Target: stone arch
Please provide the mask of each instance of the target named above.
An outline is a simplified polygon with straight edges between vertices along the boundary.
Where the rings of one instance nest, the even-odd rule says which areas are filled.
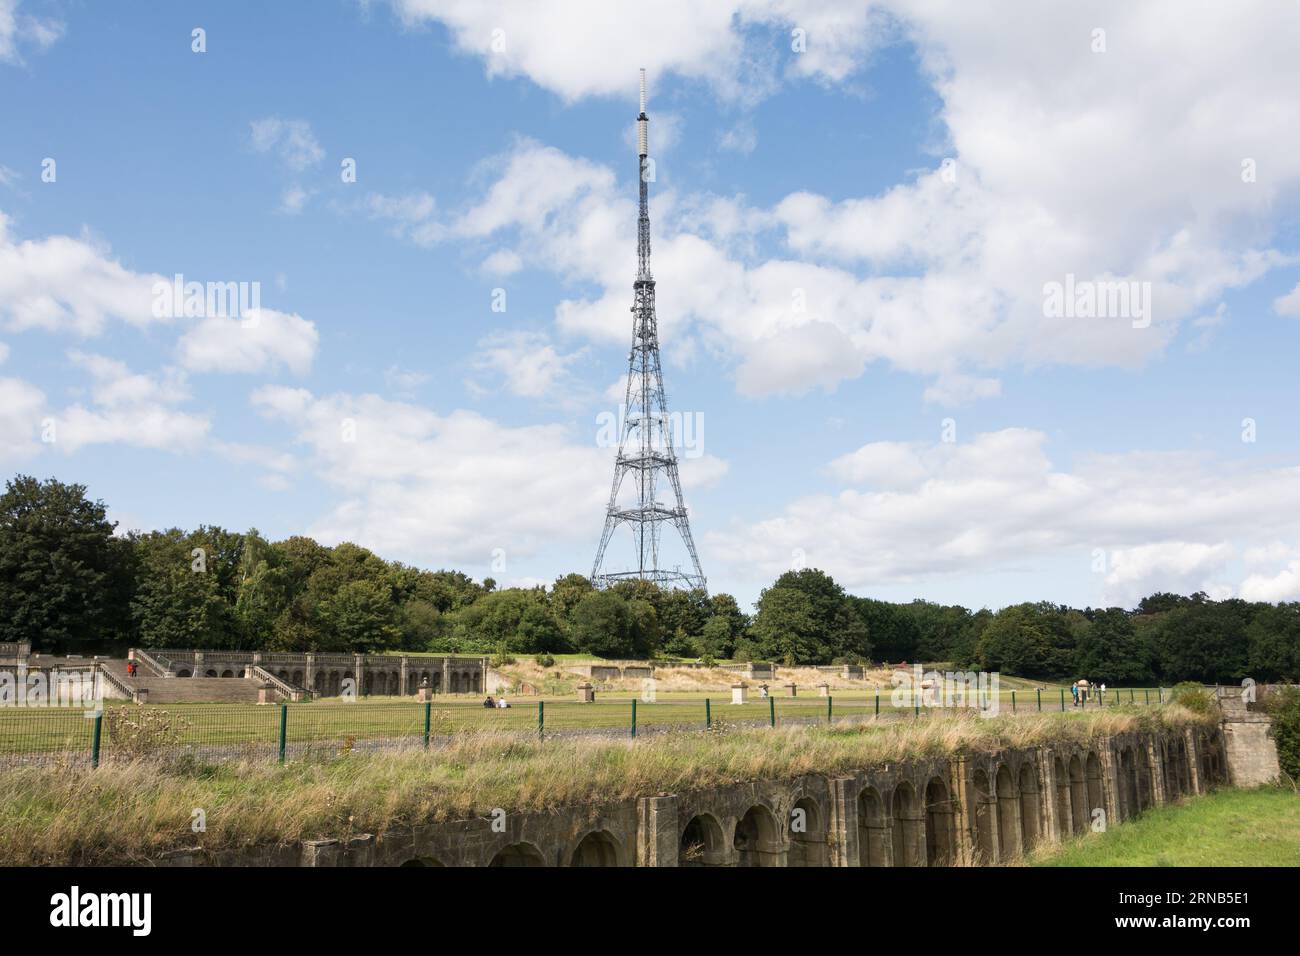
[[[442,676],[440,672],[435,672],[432,677],[431,688],[435,693],[442,693]]]
[[[921,866],[925,855],[923,826],[918,809],[916,792],[909,782],[904,781],[897,784],[891,796],[891,810],[893,865],[897,867],[912,867]]]
[[[375,674],[372,672],[367,672],[364,676],[362,684],[362,693],[368,696],[373,694]]]
[[[220,675],[223,678],[234,678],[235,676],[233,669],[227,668],[222,671]]]
[[[1151,808],[1154,804],[1154,768],[1152,764],[1150,749],[1144,744],[1139,744],[1135,750],[1135,758],[1137,769],[1137,812],[1141,813]]]
[[[594,830],[585,835],[574,849],[570,857],[569,865],[573,867],[615,867],[619,865],[618,845],[613,836],[606,830]]]
[[[701,813],[691,818],[684,828],[679,843],[679,866],[719,866],[724,865],[726,853],[725,842],[722,829],[717,820],[711,814]]]
[[[205,672],[205,677],[210,678],[214,678],[218,677],[218,672],[213,668],[208,668]]]
[[[780,828],[773,813],[762,803],[750,807],[736,825],[733,838],[733,846],[738,855],[738,867],[772,867],[781,865],[783,850]]]
[[[470,676],[470,691],[477,694],[481,691],[481,672],[475,671]]]
[[[453,671],[450,676],[450,693],[461,693],[461,681],[459,672]]]
[[[955,816],[947,785],[942,779],[936,776],[927,783],[925,794],[925,818],[926,866],[949,866],[955,863]]]
[[[996,799],[993,793],[987,773],[981,769],[977,769],[973,775],[975,843],[974,851],[978,862],[987,864],[994,862],[996,855],[995,833],[994,822],[996,811]]]
[[[520,842],[509,845],[497,852],[488,866],[495,867],[540,867],[545,866],[545,861],[543,856],[536,846],[525,842]]]
[[[192,676],[191,670],[184,668],[182,668],[177,671],[177,678],[188,678]]]
[[[812,797],[803,797],[794,804],[790,812],[788,867],[820,867],[828,865],[826,837],[826,826],[820,806]]]
[[[1104,791],[1101,765],[1097,753],[1089,751],[1084,765],[1087,801],[1086,812],[1086,820],[1090,821],[1084,825],[1089,826],[1094,814],[1098,809],[1105,810]]]
[[[1038,844],[1040,829],[1040,794],[1035,764],[1029,759],[1020,764],[1018,786],[1020,801],[1021,851],[1026,854]]]
[[[287,669],[282,668],[277,672],[277,676],[282,680],[288,681],[290,679],[290,675]]]
[[[291,677],[287,678],[295,686],[299,687],[303,686],[304,680],[304,675],[302,670],[293,670]]]
[[[1075,834],[1081,834],[1087,832],[1089,815],[1087,789],[1082,762],[1077,755],[1070,758],[1068,771],[1069,775],[1071,818],[1071,831]]]
[[[1179,776],[1181,790],[1188,794],[1192,794],[1192,783],[1185,739],[1180,735],[1175,742],[1176,764],[1176,770]]]
[[[445,865],[433,857],[417,857],[403,862],[399,867],[436,867],[441,868]]]
[[[879,867],[890,865],[888,832],[883,802],[877,790],[872,787],[866,787],[860,793],[857,802],[858,820],[859,856],[858,866]]]

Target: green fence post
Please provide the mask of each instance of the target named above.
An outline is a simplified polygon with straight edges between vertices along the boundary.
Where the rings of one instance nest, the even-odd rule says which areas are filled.
[[[775,698],[769,694],[769,704],[770,726],[775,727],[776,726],[775,705]]]
[[[1134,694],[1134,690],[1130,687],[1130,702],[1131,704],[1135,702]]]
[[[1015,690],[1011,690],[1011,699],[1013,714],[1016,712],[1016,694]]]
[[[1144,704],[1149,706],[1149,688],[1144,688]]]
[[[431,725],[431,701],[426,701],[424,705],[424,748],[427,750],[429,746]]]
[[[1163,689],[1158,687],[1158,703],[1163,704]],[[1148,701],[1149,699],[1149,691],[1148,693]]]
[[[544,736],[544,701],[538,701],[538,730],[539,736]]]
[[[287,722],[287,703],[281,703],[279,735],[278,746],[278,758],[280,763],[284,763],[286,752]]]
[[[102,725],[103,717],[102,712],[95,716],[94,720],[92,742],[92,752],[91,756],[92,768],[99,767],[102,733]]]
[[[1064,691],[1063,687],[1060,691],[1060,710],[1064,713],[1065,707]]]
[[[711,730],[711,710],[710,699],[706,698],[704,702],[705,704],[706,730]]]
[[[828,723],[832,723],[832,714],[833,696],[828,695],[827,702],[827,717]]]
[[[919,717],[921,696],[920,692],[913,690],[914,706],[914,719]]]
[[[631,721],[631,737],[636,738],[637,720],[637,698],[632,698]]]
[[[880,698],[879,689],[877,689],[875,693],[875,716],[878,717],[880,712]]]

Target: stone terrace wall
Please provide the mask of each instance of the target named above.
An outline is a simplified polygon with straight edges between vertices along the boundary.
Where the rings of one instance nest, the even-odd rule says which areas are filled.
[[[174,852],[163,862],[172,865],[398,866],[926,866],[991,865],[1010,861],[1039,844],[1127,820],[1144,810],[1227,782],[1223,736],[1218,729],[1190,728],[1180,732],[1117,735],[1087,746],[1053,745],[983,755],[910,761],[842,776],[810,775],[792,780],[754,782],[711,790],[649,797],[538,814],[509,814],[336,840],[309,841],[294,846],[211,854],[196,849]]]

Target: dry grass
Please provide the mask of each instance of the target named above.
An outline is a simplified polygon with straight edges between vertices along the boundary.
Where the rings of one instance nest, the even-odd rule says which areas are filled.
[[[1159,710],[1126,710],[983,720],[970,714],[854,727],[792,727],[776,729],[666,734],[638,741],[589,738],[538,740],[517,736],[480,733],[463,735],[432,752],[352,753],[321,761],[159,767],[145,763],[105,765],[97,770],[68,767],[19,768],[0,775],[0,865],[129,863],[148,861],[167,849],[197,845],[212,849],[251,846],[386,830],[423,822],[473,818],[497,808],[525,812],[721,786],[758,779],[784,779],[810,773],[844,773],[919,757],[986,751],[1066,740],[1083,742],[1100,735],[1197,723],[1206,719],[1174,706]],[[194,809],[205,810],[207,831],[197,834],[190,829]]]
[[[892,668],[867,669],[862,679],[846,679],[835,673],[823,672],[814,667],[791,667],[780,666],[777,680],[742,679],[752,687],[764,682],[776,689],[793,680],[805,695],[812,693],[818,684],[827,683],[832,690],[852,690],[867,691],[891,688]],[[694,668],[655,664],[656,691],[663,693],[696,693],[713,692],[725,694],[741,674],[721,668]],[[531,659],[518,659],[516,663],[495,669],[517,683],[526,682],[546,693],[568,695],[585,678],[574,670],[580,664],[561,661],[546,669]],[[641,692],[643,685],[642,678],[618,678],[595,682],[598,689],[604,692]]]

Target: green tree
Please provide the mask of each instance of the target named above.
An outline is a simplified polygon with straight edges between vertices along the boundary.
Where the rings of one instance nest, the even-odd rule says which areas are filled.
[[[203,548],[207,539],[187,534],[179,529],[130,536],[136,558],[137,584],[130,608],[140,644],[146,647],[209,648],[233,648],[239,645],[239,631],[232,604],[224,597],[215,561],[210,563]]]
[[[1137,631],[1131,615],[1120,607],[1092,611],[1088,624],[1081,633],[1076,649],[1074,673],[1098,682],[1106,682],[1115,685],[1125,683],[1140,683],[1150,680],[1152,676],[1148,647]]]
[[[831,655],[830,647],[823,639],[823,624],[818,618],[812,601],[805,591],[791,587],[775,586],[763,591],[750,634],[758,651],[763,657],[790,665],[828,662]]]
[[[1258,607],[1246,632],[1250,675],[1261,681],[1281,681],[1293,683],[1300,679],[1300,603],[1291,602],[1274,606],[1266,604]]]
[[[127,556],[123,544],[113,537],[115,523],[108,520],[104,503],[87,499],[84,485],[62,483],[52,478],[43,482],[21,475],[8,482],[0,502],[0,622],[0,641],[31,641],[35,647],[49,651],[86,648],[123,639],[129,588]]]
[[[582,598],[574,608],[571,615],[571,639],[580,651],[606,658],[627,658],[633,655],[635,646],[631,633],[631,618],[627,601],[612,591],[593,591]]]

